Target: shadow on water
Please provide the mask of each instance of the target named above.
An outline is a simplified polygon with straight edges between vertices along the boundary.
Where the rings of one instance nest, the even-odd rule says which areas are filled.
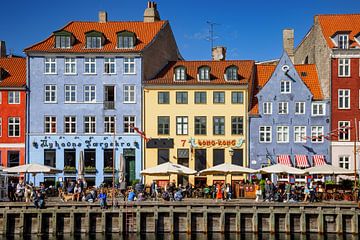
[[[227,233],[223,234],[219,233],[211,233],[205,234],[201,233],[191,234],[182,233],[170,234],[166,233],[162,234],[154,234],[149,233],[145,234],[129,234],[125,235],[113,234],[102,234],[84,235],[86,234],[70,236],[72,235],[51,236],[53,235],[40,235],[42,236],[35,235],[19,236],[21,235],[7,236],[0,236],[0,239],[13,240],[18,240],[22,239],[29,240],[95,240],[99,239],[110,240],[176,240],[244,240],[348,240],[352,240],[359,239],[359,235],[345,235],[327,234],[323,235],[315,234],[308,234],[304,235],[300,234],[291,234],[279,233],[275,234],[263,233],[258,234],[248,233],[243,233],[239,234],[235,233]]]

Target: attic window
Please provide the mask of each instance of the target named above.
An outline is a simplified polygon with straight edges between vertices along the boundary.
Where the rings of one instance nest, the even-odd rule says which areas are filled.
[[[340,34],[338,37],[338,48],[343,49],[348,49],[349,47],[349,38],[348,34]]]
[[[306,77],[307,76],[307,72],[301,72],[301,77]]]
[[[124,49],[129,49],[134,48],[134,46],[136,43],[136,37],[135,33],[126,31],[123,31],[118,33],[118,46],[116,47]]]
[[[71,48],[73,41],[73,37],[72,33],[69,32],[64,30],[60,30],[62,31],[58,31],[54,32],[55,38],[55,48],[59,48],[66,49]]]
[[[5,78],[7,73],[6,70],[0,67],[0,82]]]
[[[97,49],[102,48],[105,39],[103,34],[100,32],[95,31],[91,31],[91,32],[86,33],[86,48],[93,49]]]
[[[210,80],[210,67],[206,66],[202,66],[204,67],[200,67],[198,71],[198,79],[201,80]]]
[[[229,81],[234,80],[238,80],[238,68],[235,66],[231,66],[227,68],[226,71],[226,80]]]
[[[180,67],[176,67],[174,71],[174,77],[176,81],[182,81],[186,80],[186,68],[183,66],[178,66]]]

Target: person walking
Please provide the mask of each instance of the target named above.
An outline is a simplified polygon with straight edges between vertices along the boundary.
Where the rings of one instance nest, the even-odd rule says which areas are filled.
[[[218,199],[222,200],[223,199],[222,188],[220,184],[218,183],[216,187],[216,200],[220,200]]]
[[[256,197],[255,202],[258,202],[260,197],[262,194],[262,192],[261,187],[259,183],[255,183],[255,191]]]
[[[286,182],[285,188],[286,200],[283,201],[285,202],[289,202],[290,198],[291,190],[291,184],[288,182]]]
[[[101,209],[106,209],[107,207],[107,195],[105,191],[103,190],[105,189],[101,189],[100,193],[98,197],[100,201],[100,205]]]

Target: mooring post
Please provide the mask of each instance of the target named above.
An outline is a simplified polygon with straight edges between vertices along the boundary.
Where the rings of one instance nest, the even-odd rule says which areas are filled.
[[[236,221],[235,219],[236,223],[235,221],[236,227],[236,231],[238,234],[241,230],[241,217],[240,210],[239,206],[236,206]]]
[[[172,205],[171,204],[169,213],[170,229],[170,233],[174,233],[174,221],[175,223],[174,218],[174,210],[173,212],[174,206]]]
[[[57,209],[53,210],[52,215],[52,225],[53,235],[56,236],[57,234],[57,229],[58,231],[57,226],[57,210],[55,210]]]
[[[318,216],[318,232],[319,234],[323,234],[324,232],[324,220],[323,211],[321,207],[319,207],[317,208]]]
[[[336,218],[336,233],[338,234],[342,234],[343,232],[342,222],[343,220],[341,211],[339,207],[336,207],[335,211],[337,215]]]
[[[73,209],[71,209],[70,216],[70,235],[73,236],[75,231],[75,215]]]
[[[101,215],[101,233],[105,234],[106,230],[106,210],[102,212]]]
[[[351,208],[351,210],[353,213],[352,219],[351,222],[351,233],[354,234],[358,234],[359,230],[358,232],[358,213],[356,209],[357,208]]]
[[[20,215],[19,227],[18,225],[19,230],[19,234],[22,235],[26,232],[23,231],[25,231],[24,227],[25,223],[25,215],[22,209]]]
[[[119,227],[118,225],[119,231],[119,232],[121,235],[124,231],[124,220],[123,216],[124,210],[124,206],[122,205],[120,205],[119,212],[119,217],[118,222],[119,220]]]
[[[269,227],[270,233],[275,233],[276,229],[275,228],[275,218],[274,207],[271,206],[269,209],[270,210],[269,223],[270,226]]]
[[[252,226],[252,230],[254,233],[258,233],[258,213],[257,208],[255,205],[253,208]]]
[[[223,233],[225,232],[225,218],[226,216],[224,206],[223,204],[220,208],[221,209],[220,218],[220,232]]]
[[[140,206],[138,205],[136,209],[136,233],[139,234],[141,233],[141,217]]]
[[[203,232],[206,233],[208,232],[208,213],[207,206],[203,206]],[[199,230],[197,229],[196,229],[197,231]]]
[[[191,207],[189,204],[187,207],[187,233],[190,234],[191,234],[192,228],[191,230],[192,225],[191,212]]]
[[[156,234],[158,231],[158,205],[155,205],[154,208],[154,230]]]
[[[8,231],[8,214],[6,208],[3,214],[3,235],[7,236],[6,235],[8,234],[7,229]]]
[[[306,215],[304,209],[304,208],[302,205],[300,208],[300,232],[304,234],[306,234]]]
[[[43,214],[40,210],[37,214],[38,223],[37,234],[42,234],[43,232],[42,225],[43,225],[42,221],[43,219]]]

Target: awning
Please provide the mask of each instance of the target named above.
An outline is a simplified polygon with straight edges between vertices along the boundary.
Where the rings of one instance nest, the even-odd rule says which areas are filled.
[[[307,156],[305,155],[295,155],[296,166],[299,167],[309,167],[308,160],[307,161]]]
[[[326,164],[324,155],[314,155],[313,158],[313,162],[314,166],[317,166]]]
[[[289,166],[292,166],[291,162],[290,157],[289,155],[278,155],[277,158],[278,163],[281,164]]]

